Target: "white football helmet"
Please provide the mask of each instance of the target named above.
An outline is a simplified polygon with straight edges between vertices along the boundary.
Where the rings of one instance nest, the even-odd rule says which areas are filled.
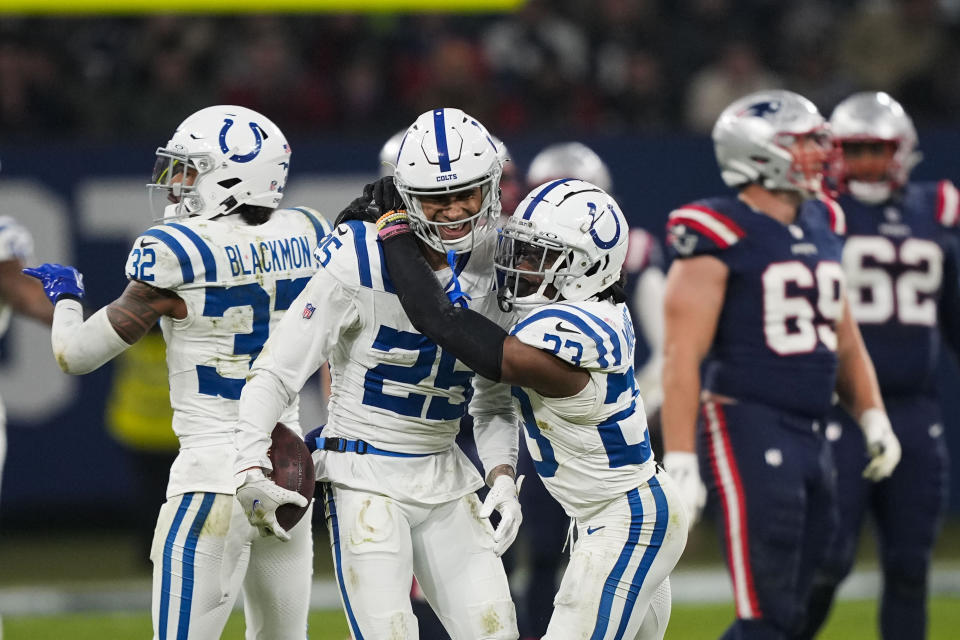
[[[159,207],[163,210],[162,219],[197,217],[212,219],[229,213],[242,204],[246,204],[275,209],[281,200],[288,173],[291,151],[289,144],[279,128],[265,116],[244,107],[229,105],[218,105],[205,108],[191,115],[180,124],[167,144],[156,151],[157,159],[149,189],[155,216]],[[196,175],[192,184],[183,184],[184,175]]]
[[[609,193],[612,189],[612,181],[608,167],[594,151],[580,142],[565,142],[547,146],[534,157],[527,172],[526,180],[529,188],[556,179],[568,177],[590,182]]]
[[[393,175],[397,162],[398,153],[407,131],[403,129],[390,137],[383,145],[379,153],[379,175],[382,177]]]
[[[502,308],[508,309],[512,306],[523,308],[545,304],[558,300],[581,301],[597,295],[619,281],[627,250],[629,231],[627,221],[615,200],[599,187],[584,181],[566,178],[547,183],[536,188],[527,195],[501,231],[495,262],[501,284],[498,294]]]
[[[800,136],[811,136],[822,148],[824,165],[827,159],[830,143],[828,128],[823,117],[812,102],[800,95],[786,90],[769,90],[750,94],[737,100],[723,110],[712,131],[716,158],[721,170],[721,176],[727,186],[738,187],[755,182],[767,189],[801,192],[806,198],[820,194],[823,169],[818,162],[816,170],[808,169],[806,158],[798,158],[790,149]]]
[[[483,235],[489,232],[500,213],[499,185],[502,169],[499,148],[483,125],[467,114],[457,108],[439,108],[421,114],[406,132],[397,155],[394,182],[406,206],[412,229],[428,246],[442,253],[452,250],[458,253],[470,251]],[[420,198],[426,196],[440,196],[477,187],[481,189],[482,203],[478,212],[465,220],[450,222],[429,221],[424,214]],[[444,239],[439,231],[443,228],[458,228],[463,224],[470,225],[468,233],[454,240]]]
[[[870,203],[878,203],[886,201],[894,190],[901,188],[908,182],[910,173],[923,156],[917,151],[917,134],[912,121],[899,102],[884,92],[860,92],[850,96],[836,106],[830,117],[831,132],[836,146],[834,175],[839,191],[847,190],[859,200]],[[842,149],[843,143],[891,142],[896,148],[885,180],[878,182],[866,182],[852,179],[845,164]]]

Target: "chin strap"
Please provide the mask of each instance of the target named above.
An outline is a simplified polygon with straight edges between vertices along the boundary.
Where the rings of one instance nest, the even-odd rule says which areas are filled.
[[[457,254],[455,250],[449,250],[446,255],[447,262],[451,269],[452,273],[452,277],[450,282],[447,286],[450,290],[445,292],[452,305],[466,309],[470,307],[468,303],[473,299],[470,295],[462,291],[457,272],[456,264],[457,258]]]

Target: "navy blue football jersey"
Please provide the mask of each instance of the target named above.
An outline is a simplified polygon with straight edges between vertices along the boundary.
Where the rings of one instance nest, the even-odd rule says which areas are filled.
[[[787,225],[754,210],[735,197],[721,197],[691,203],[671,212],[667,225],[669,250],[677,260],[709,254],[723,261],[729,269],[725,295],[712,348],[703,365],[703,388],[723,395],[813,417],[822,416],[829,409],[836,379],[836,324],[842,313],[841,238],[844,228],[843,211],[831,201],[811,200],[801,208],[794,223]]]
[[[960,205],[957,189],[949,181],[911,184],[886,203],[867,205],[846,194],[837,199],[845,212],[848,230],[843,253],[843,265],[846,276],[850,306],[875,366],[883,396],[933,394],[941,341],[941,318],[944,323],[944,335],[949,339],[957,340],[957,248]]]

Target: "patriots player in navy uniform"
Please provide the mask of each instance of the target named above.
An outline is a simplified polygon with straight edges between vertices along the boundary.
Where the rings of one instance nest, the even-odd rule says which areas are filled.
[[[841,209],[828,201],[816,199],[830,143],[823,117],[810,101],[790,91],[762,91],[739,99],[722,111],[712,135],[724,183],[739,190],[737,195],[696,201],[671,212],[667,224],[670,247],[676,258],[668,271],[665,301],[665,348],[663,420],[666,470],[678,480],[688,508],[695,518],[705,498],[702,475],[719,507],[719,529],[734,593],[737,618],[722,638],[790,638],[801,630],[815,567],[820,564],[836,520],[832,457],[822,431],[834,389],[864,429],[873,456],[864,473],[874,480],[889,476],[899,459],[899,445],[887,419],[872,365],[844,297],[840,234],[845,226]]]
[[[837,587],[851,570],[863,519],[869,511],[877,526],[884,584],[879,620],[883,639],[926,637],[927,574],[946,495],[947,454],[935,381],[941,334],[955,353],[960,352],[960,294],[957,272],[957,227],[960,222],[960,196],[951,182],[908,183],[910,172],[919,159],[915,128],[900,104],[885,92],[861,92],[848,97],[834,109],[830,122],[837,150],[835,180],[848,228],[843,255],[850,307],[876,368],[883,398],[904,455],[891,478],[874,485],[859,477],[864,465],[862,436],[847,413],[837,409],[826,430],[837,462],[840,525],[829,555],[825,572],[817,578],[804,637],[812,637],[825,619]]]

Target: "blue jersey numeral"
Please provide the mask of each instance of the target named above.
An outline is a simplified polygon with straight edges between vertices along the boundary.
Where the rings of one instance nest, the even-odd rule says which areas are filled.
[[[152,269],[156,262],[156,254],[154,249],[147,248],[141,249],[133,249],[131,255],[134,261],[131,265],[131,271],[127,274],[129,278],[145,282],[154,281],[154,274],[147,271]]]
[[[342,245],[342,242],[338,239],[334,233],[329,233],[319,246],[315,252],[315,256],[318,260],[320,265],[325,267],[329,262],[332,256],[331,249],[331,244],[333,250],[339,249]]]
[[[426,418],[432,420],[452,420],[464,415],[465,407],[472,393],[470,382],[474,372],[455,370],[456,358],[440,349],[437,345],[421,334],[403,331],[381,325],[372,348],[385,353],[395,349],[418,352],[417,361],[411,366],[380,363],[365,374],[363,405],[377,407],[401,415],[411,417],[420,417],[427,398],[426,394],[410,393],[403,396],[385,394],[383,388],[384,382],[396,382],[411,385],[418,385],[429,377],[438,359],[437,373],[433,381],[433,387],[439,389],[461,389],[465,400],[454,404],[447,397],[433,396],[427,407]]]
[[[234,335],[233,355],[249,355],[249,367],[262,350],[264,344],[268,338],[271,308],[270,294],[257,282],[230,287],[208,287],[205,292],[203,316],[222,318],[229,308],[250,306],[254,314],[251,333],[238,333]],[[238,401],[246,378],[229,378],[221,376],[214,367],[205,365],[196,365],[199,394],[222,397]],[[276,281],[276,293],[273,309],[280,311],[288,309],[291,303],[307,284],[309,277],[293,279],[284,279]]]
[[[558,355],[560,351],[561,347],[570,349],[575,352],[571,357],[572,364],[579,367],[583,352],[583,344],[568,338],[564,343],[559,336],[553,334],[545,333],[543,339],[544,342],[551,342],[554,346],[550,349],[551,353]]]

